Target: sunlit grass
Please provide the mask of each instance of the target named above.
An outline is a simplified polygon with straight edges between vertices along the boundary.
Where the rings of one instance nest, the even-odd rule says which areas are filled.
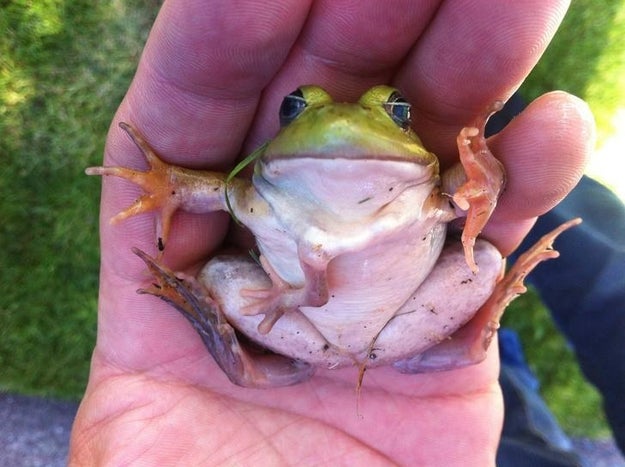
[[[608,138],[612,136],[619,130],[615,117],[620,109],[625,108],[625,61],[625,2],[607,2],[607,12],[611,12],[613,16],[607,25],[607,32],[603,48],[597,59],[593,72],[594,79],[588,81],[582,94],[584,98],[589,104],[595,115],[598,127],[598,139],[599,147],[603,146]],[[612,4],[613,8],[608,7]]]
[[[15,1],[0,5],[0,143],[0,219],[0,285],[0,389],[77,397],[84,389],[95,334],[98,269],[98,244],[97,233],[99,186],[83,176],[83,168],[100,160],[105,136],[112,115],[128,85],[156,8],[153,2],[144,2],[132,7],[120,2],[60,1]]]
[[[610,188],[625,202],[625,160],[624,156],[625,148],[625,102],[622,102],[623,106],[617,109],[610,123],[614,132],[606,137],[601,141],[595,154],[586,172],[592,177],[597,179]],[[625,86],[622,95],[625,96]]]
[[[621,3],[616,10],[606,40],[605,48],[598,61],[595,72],[598,79],[594,79],[589,82],[584,93],[584,97],[593,109],[596,116],[598,127],[598,150],[589,167],[587,173],[600,181],[617,193],[621,199],[625,201],[625,167],[623,155],[625,147],[625,3]]]

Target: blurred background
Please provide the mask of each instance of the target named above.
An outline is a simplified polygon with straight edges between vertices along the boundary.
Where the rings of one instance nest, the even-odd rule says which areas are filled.
[[[0,222],[0,391],[78,400],[85,388],[91,352],[95,342],[98,276],[98,226],[99,180],[84,176],[84,168],[99,163],[109,123],[130,82],[146,38],[161,1],[152,0],[112,1],[86,0],[0,0]],[[527,102],[547,91],[562,89],[586,99],[596,116],[599,136],[596,155],[588,173],[612,188],[625,200],[625,172],[621,161],[625,137],[625,0],[573,0],[569,13],[542,60],[520,91]],[[610,435],[601,413],[599,394],[582,379],[573,357],[537,297],[531,293],[516,301],[506,313],[505,325],[519,329],[531,366],[541,381],[543,395],[565,430],[574,436],[603,437]]]

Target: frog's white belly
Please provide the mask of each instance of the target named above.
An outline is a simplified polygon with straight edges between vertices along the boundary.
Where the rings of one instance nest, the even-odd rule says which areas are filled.
[[[445,224],[434,224],[431,230],[424,233],[423,223],[416,222],[405,230],[397,233],[398,238],[389,237],[384,241],[371,246],[363,251],[341,255],[331,261],[328,266],[328,280],[329,300],[325,305],[318,307],[300,307],[301,311],[321,333],[330,344],[345,352],[352,353],[366,352],[373,340],[387,323],[431,272],[443,246],[446,231]]]

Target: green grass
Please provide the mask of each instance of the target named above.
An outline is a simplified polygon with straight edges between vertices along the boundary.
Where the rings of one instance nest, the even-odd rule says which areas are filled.
[[[0,124],[0,243],[0,390],[78,398],[86,382],[90,355],[95,339],[98,261],[97,219],[99,184],[82,175],[85,167],[99,162],[108,125],[130,81],[159,1],[143,0],[137,2],[72,0],[0,1]],[[622,50],[625,12],[625,1],[576,0],[554,43],[521,91],[528,99],[553,89],[565,89],[587,99],[597,116],[602,138],[610,133],[610,118],[619,102],[623,102],[625,68]],[[513,304],[505,321],[521,330],[531,364],[541,379],[543,393],[559,419],[570,432],[599,435],[606,433],[604,422],[598,418],[599,397],[582,381],[571,354],[534,296]]]
[[[0,143],[0,191],[1,195],[0,252],[0,389],[60,396],[78,397],[84,389],[90,357],[95,338],[98,270],[98,244],[97,235],[99,184],[83,175],[84,168],[100,160],[106,131],[114,111],[128,86],[156,7],[155,2],[48,0],[35,2],[23,0],[0,4]]]

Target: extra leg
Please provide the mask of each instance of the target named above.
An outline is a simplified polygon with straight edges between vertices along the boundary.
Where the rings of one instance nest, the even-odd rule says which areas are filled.
[[[471,270],[475,273],[479,270],[473,256],[473,248],[475,240],[487,223],[496,206],[499,197],[505,184],[505,173],[502,165],[492,154],[486,144],[484,133],[486,123],[491,114],[501,109],[503,104],[498,101],[491,106],[475,123],[473,127],[466,127],[462,129],[457,138],[457,144],[459,152],[461,166],[454,167],[444,180],[444,192],[453,193],[453,201],[462,211],[467,211],[465,224],[462,234],[462,242],[467,263]]]

